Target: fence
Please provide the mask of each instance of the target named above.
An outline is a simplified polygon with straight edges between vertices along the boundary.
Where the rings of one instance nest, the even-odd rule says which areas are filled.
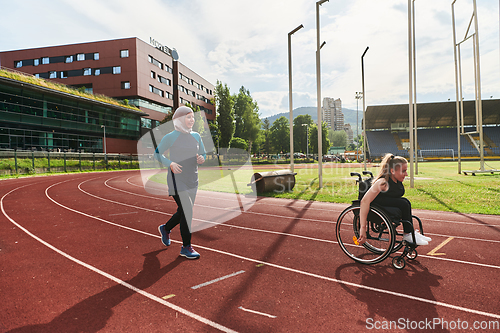
[[[135,169],[139,168],[138,158],[137,155],[125,154],[82,153],[70,152],[27,151],[27,150],[0,150],[0,175],[25,174],[30,174],[60,172],[85,171],[91,171],[111,169]]]

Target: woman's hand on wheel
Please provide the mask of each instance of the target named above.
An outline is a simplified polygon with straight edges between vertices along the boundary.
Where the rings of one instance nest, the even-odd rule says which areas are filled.
[[[366,235],[367,229],[366,225],[360,227],[360,234],[358,239],[358,243],[361,244],[365,243],[366,239]]]

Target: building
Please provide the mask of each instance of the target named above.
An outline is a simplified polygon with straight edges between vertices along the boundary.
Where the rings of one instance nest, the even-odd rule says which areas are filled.
[[[83,96],[77,95],[78,91],[68,89],[64,86],[56,87],[48,87],[46,82],[42,79],[37,79],[31,76],[0,69],[0,149],[12,149],[71,152],[103,152],[104,136],[108,153],[120,153],[137,154],[137,141],[141,135],[141,118],[148,115],[138,109],[123,105],[110,99],[97,98],[93,95]]]
[[[354,142],[354,136],[353,131],[351,127],[351,124],[347,123],[345,124],[344,125],[344,131],[345,131],[347,135],[348,143],[351,144]]]
[[[101,94],[122,100],[126,100],[144,112],[141,122],[141,133],[143,134],[149,129],[157,126],[161,120],[179,106],[189,103],[204,112],[209,122],[215,120],[215,107],[212,103],[214,86],[179,61],[177,51],[167,47],[150,37],[150,44],[134,37],[129,38],[38,48],[0,52],[0,62],[1,66],[65,84],[97,94]]]
[[[341,100],[332,98],[325,97],[323,100],[323,121],[326,122],[327,126],[335,131],[340,131],[344,130],[344,116],[342,112]]]

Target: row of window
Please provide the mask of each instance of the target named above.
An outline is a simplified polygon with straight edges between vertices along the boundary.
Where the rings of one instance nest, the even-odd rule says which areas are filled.
[[[202,106],[196,104],[181,97],[180,98],[180,103],[185,105],[188,104],[189,104],[194,107],[198,106],[200,110],[201,111],[205,112],[207,114],[212,114],[212,110],[206,108]]]
[[[187,94],[188,95],[195,97],[199,100],[203,101],[206,103],[210,103],[210,100],[204,96],[196,93],[195,91],[191,90],[188,89],[181,85],[178,85],[178,90],[183,92]]]
[[[204,91],[209,94],[212,95],[212,91],[202,85],[198,83],[192,79],[188,78],[188,77],[181,73],[179,73],[179,78],[187,83],[196,87],[200,90]]]
[[[51,71],[43,73],[39,73],[35,74],[35,77],[40,78],[50,79],[65,78],[79,76],[89,76],[91,75],[98,76],[102,74],[121,74],[121,66],[116,66],[112,67],[94,68],[96,69],[86,68],[74,70],[62,71]]]
[[[39,66],[40,64],[65,63],[70,63],[74,61],[74,60],[78,61],[91,60],[99,60],[99,53],[95,52],[96,53],[81,53],[74,55],[65,56],[45,57],[33,59],[29,59],[17,61],[14,62],[14,67],[19,68],[26,66]]]
[[[162,97],[166,97],[166,98],[174,100],[173,99],[173,95],[167,91],[164,91],[153,86],[154,85],[149,85],[149,90],[150,92],[158,95]]]
[[[50,57],[46,57],[16,61],[14,63],[15,68],[20,68],[24,66],[39,66],[40,64],[63,63],[71,63],[74,61],[99,60],[99,55],[98,51],[93,53],[81,53],[74,55],[60,56]],[[120,50],[120,57],[125,58],[129,57],[129,49]]]
[[[212,91],[209,89],[200,84],[181,73],[179,73],[179,78],[187,83],[196,87],[200,90],[204,91],[209,94],[212,95]],[[165,66],[165,70],[170,73],[173,73],[173,70],[168,65],[164,65],[163,63],[149,55],[148,56],[148,61],[162,70]],[[152,73],[152,78],[155,78],[155,75],[153,70]],[[196,96],[193,93],[192,96]]]
[[[161,62],[149,55],[148,56],[148,61],[154,65],[161,69],[164,69],[165,66],[165,71],[166,71],[172,74],[174,70],[167,65],[165,65]]]
[[[151,78],[156,79],[159,81],[157,82],[163,83],[169,86],[171,86],[171,80],[161,76],[162,75],[157,75],[156,72],[152,71],[151,72]]]

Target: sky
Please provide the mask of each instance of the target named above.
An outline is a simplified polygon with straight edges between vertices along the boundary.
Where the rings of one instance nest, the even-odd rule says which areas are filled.
[[[228,86],[232,94],[237,94],[242,85],[258,103],[261,118],[288,111],[288,33],[300,25],[305,26],[292,36],[292,52],[293,108],[316,106],[317,92],[316,75],[316,1],[312,0],[104,0],[47,0],[0,0],[2,15],[0,22],[0,51],[4,51],[132,37],[137,37],[148,43],[151,38],[179,52],[179,61],[213,84],[219,81]],[[408,103],[408,0],[329,0],[320,6],[320,40],[327,42],[321,50],[321,97],[341,98],[343,108],[362,109],[362,100],[357,107],[355,93],[362,90],[361,55],[369,47],[364,57],[365,106]],[[451,0],[415,0],[417,102],[456,101],[455,70]],[[481,87],[482,98],[500,98],[499,0],[477,0]],[[475,99],[472,38],[461,44],[461,56],[464,99]],[[465,38],[468,25],[472,17],[473,0],[457,0],[455,6],[457,42]]]

